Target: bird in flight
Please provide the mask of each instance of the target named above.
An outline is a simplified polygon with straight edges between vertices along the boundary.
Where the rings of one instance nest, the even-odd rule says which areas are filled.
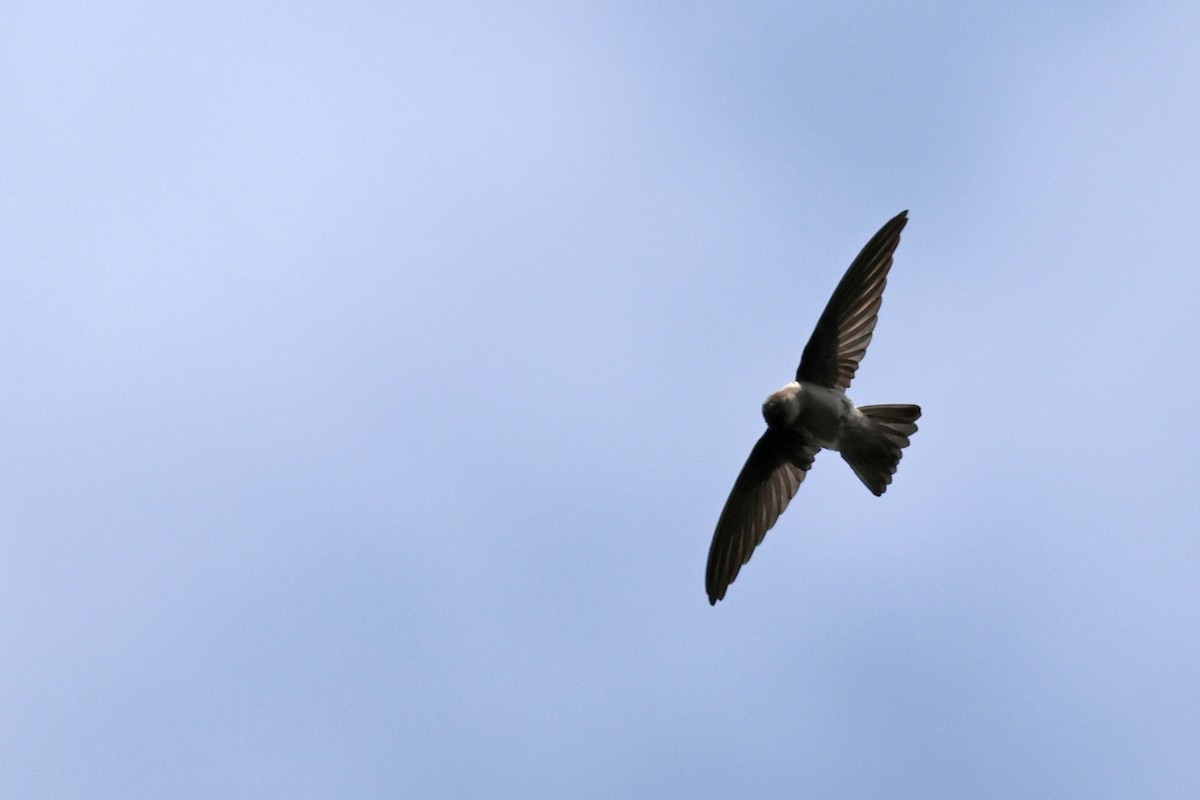
[[[804,349],[795,379],[768,397],[761,408],[767,426],[737,478],[718,520],[708,556],[705,585],[711,605],[724,598],[730,584],[788,505],[821,448],[838,451],[869,490],[879,497],[891,482],[902,454],[916,430],[921,411],[917,405],[895,404],[856,407],[845,393],[871,340],[894,252],[908,218],[905,210],[884,225],[856,257],[835,290]]]

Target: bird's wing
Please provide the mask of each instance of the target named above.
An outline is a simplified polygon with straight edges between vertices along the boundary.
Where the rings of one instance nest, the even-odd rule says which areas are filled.
[[[749,560],[753,551],[783,512],[810,468],[819,446],[808,444],[798,433],[769,428],[759,439],[739,475],[727,500],[716,527],[708,558],[706,577],[706,587],[710,603],[714,604],[724,597],[729,584],[734,581],[742,565]]]
[[[797,380],[813,383],[842,391],[847,389],[871,340],[893,256],[900,239],[900,233],[907,221],[907,211],[903,211],[883,226],[871,239],[852,263],[832,295],[805,348],[797,372]]]

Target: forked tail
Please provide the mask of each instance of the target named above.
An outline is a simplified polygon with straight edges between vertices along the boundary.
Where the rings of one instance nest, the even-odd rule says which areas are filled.
[[[869,426],[844,435],[840,444],[840,453],[863,483],[877,496],[881,495],[891,482],[904,448],[910,444],[910,436],[918,430],[915,421],[922,415],[919,406],[906,404],[859,406],[859,411],[868,419]]]

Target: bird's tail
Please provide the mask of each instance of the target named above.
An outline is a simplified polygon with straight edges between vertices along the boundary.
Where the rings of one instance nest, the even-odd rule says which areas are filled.
[[[881,495],[891,482],[904,448],[910,443],[910,436],[918,430],[915,421],[922,415],[919,406],[904,404],[884,405],[862,406],[858,408],[867,419],[867,426],[843,437],[840,446],[840,453],[863,483],[877,496]]]

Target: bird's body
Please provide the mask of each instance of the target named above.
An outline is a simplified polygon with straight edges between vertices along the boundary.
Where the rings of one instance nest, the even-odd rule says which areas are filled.
[[[871,339],[893,255],[908,212],[901,212],[876,234],[851,265],[832,296],[803,353],[796,379],[770,395],[761,408],[768,429],[759,439],[735,483],[718,522],[709,553],[706,581],[710,604],[719,601],[755,549],[789,503],[821,448],[838,451],[866,486],[877,496],[886,490],[922,411],[915,405],[878,405],[857,407],[845,393]]]
[[[768,397],[763,406],[763,415],[769,426],[776,425],[792,429],[805,437],[810,442],[824,449],[839,450],[842,438],[847,429],[854,429],[862,415],[846,395],[842,392],[808,382],[792,381]]]

